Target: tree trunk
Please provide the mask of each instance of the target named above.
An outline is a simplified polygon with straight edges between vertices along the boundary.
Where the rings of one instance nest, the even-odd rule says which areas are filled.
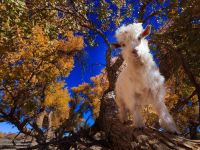
[[[36,119],[36,123],[40,129],[42,128],[45,115],[46,115],[46,111],[44,111],[40,113]]]
[[[100,114],[99,118],[97,120],[97,124],[96,124],[100,130],[104,131],[109,144],[111,144],[110,147],[114,150],[119,150],[146,149],[150,150],[153,149],[157,150],[180,149],[196,149],[194,150],[200,149],[200,141],[193,141],[186,139],[182,137],[167,133],[157,131],[157,130],[150,127],[147,127],[143,130],[139,130],[134,128],[132,124],[133,123],[126,124],[122,124],[117,117],[117,108],[114,101],[114,96],[113,92],[106,93],[102,100]]]
[[[48,118],[48,125],[47,138],[49,140],[53,139],[53,135],[54,137],[53,132],[52,119],[53,115],[52,117],[53,113],[52,110],[50,113],[49,111]]]

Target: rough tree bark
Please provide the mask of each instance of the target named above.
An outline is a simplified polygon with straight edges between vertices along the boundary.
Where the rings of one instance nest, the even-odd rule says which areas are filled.
[[[107,92],[102,99],[100,115],[97,121],[97,124],[100,130],[104,131],[109,144],[110,144],[111,149],[116,150],[148,149],[149,150],[153,149],[154,150],[159,150],[178,149],[176,150],[185,149],[193,149],[197,150],[200,149],[200,141],[192,141],[184,138],[180,136],[174,135],[173,134],[160,132],[150,127],[147,127],[143,130],[139,130],[133,127],[132,123],[124,124],[122,124],[117,117],[117,108],[114,101],[114,95],[112,91],[111,92]]]

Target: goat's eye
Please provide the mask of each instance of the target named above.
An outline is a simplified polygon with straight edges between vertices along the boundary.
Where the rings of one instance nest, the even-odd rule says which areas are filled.
[[[140,35],[138,38],[139,42],[141,39]]]
[[[123,43],[120,45],[123,47],[125,47],[125,44]]]

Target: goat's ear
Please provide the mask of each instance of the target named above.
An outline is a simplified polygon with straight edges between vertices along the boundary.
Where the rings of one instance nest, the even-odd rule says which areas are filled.
[[[150,34],[151,30],[151,25],[147,25],[147,26],[142,33],[141,33],[139,37],[140,39],[143,38],[144,38]]]
[[[118,43],[112,43],[111,46],[111,48],[120,48],[122,46]]]

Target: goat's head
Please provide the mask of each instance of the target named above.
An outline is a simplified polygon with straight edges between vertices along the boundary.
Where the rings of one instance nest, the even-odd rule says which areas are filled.
[[[133,48],[137,47],[141,42],[141,40],[150,34],[151,30],[151,26],[149,25],[144,29],[143,30],[142,23],[134,23],[132,24],[128,24],[130,25],[120,27],[116,32],[116,35],[115,35],[118,41],[118,47],[127,47],[131,46]]]

